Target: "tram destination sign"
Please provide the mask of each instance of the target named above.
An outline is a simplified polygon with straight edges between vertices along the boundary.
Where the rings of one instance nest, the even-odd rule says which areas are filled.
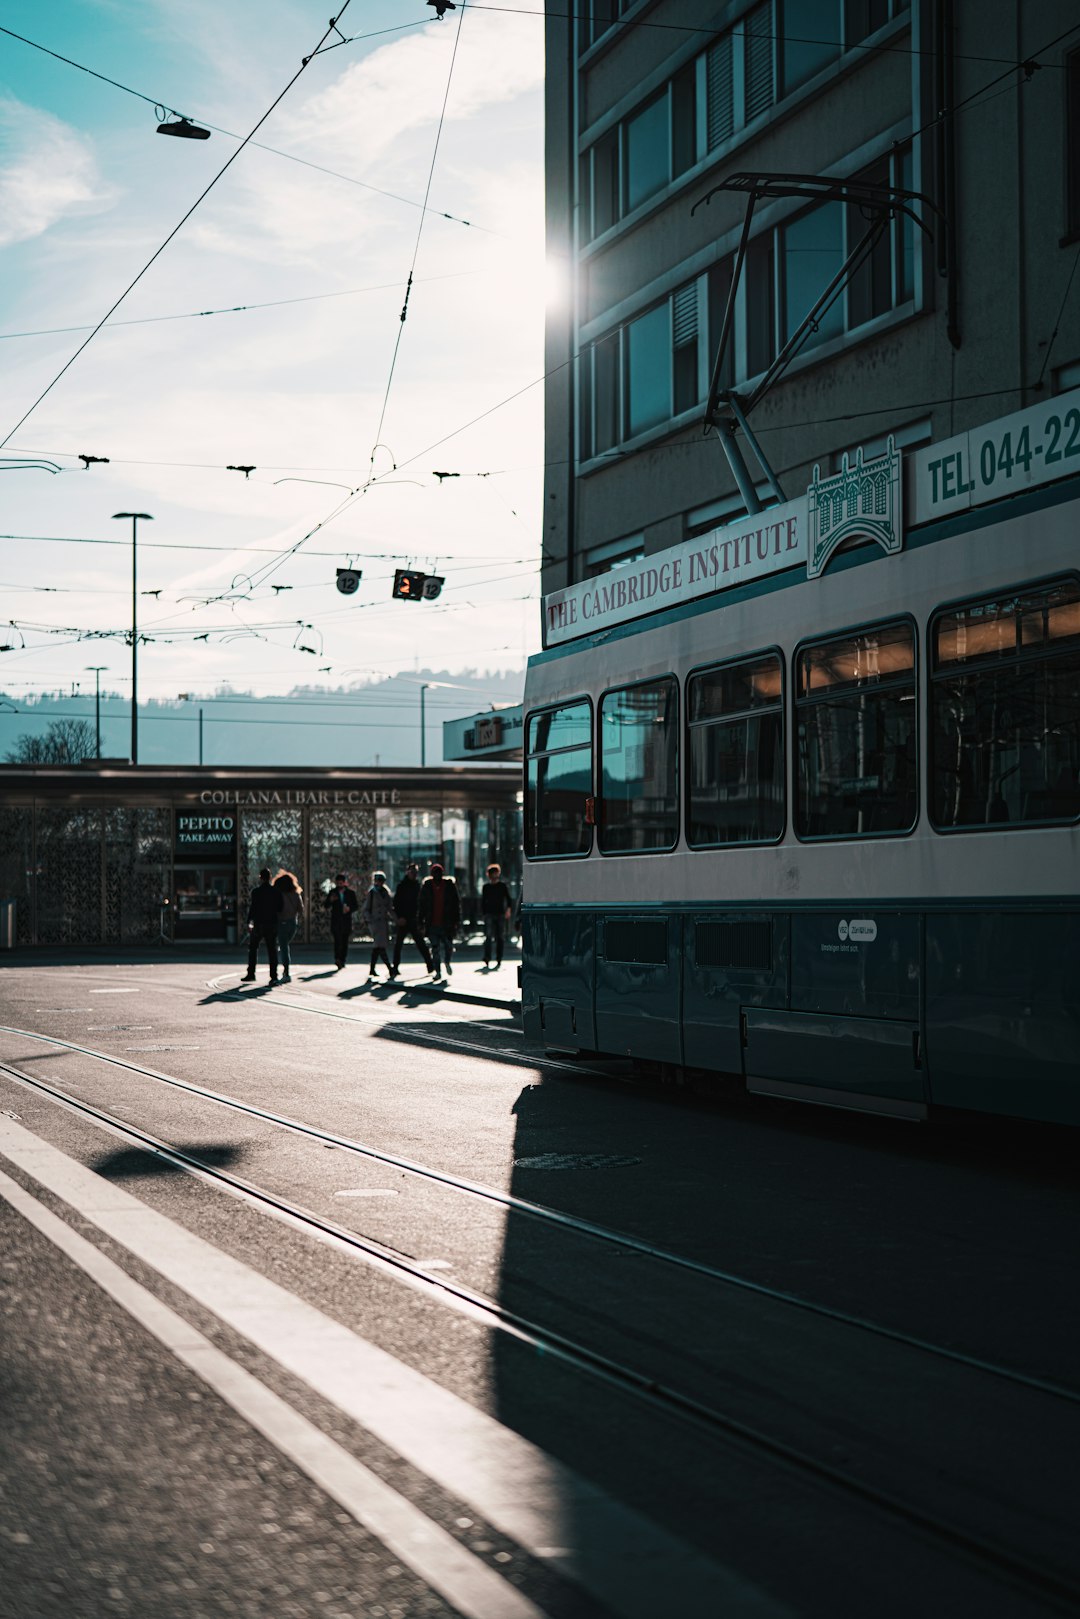
[[[1080,472],[1080,388],[918,450],[914,455],[909,510],[911,524],[920,524],[1009,497]]]
[[[808,555],[808,504],[806,495],[715,529],[699,537],[599,576],[546,595],[543,604],[544,645],[551,647],[798,566],[806,566]]]

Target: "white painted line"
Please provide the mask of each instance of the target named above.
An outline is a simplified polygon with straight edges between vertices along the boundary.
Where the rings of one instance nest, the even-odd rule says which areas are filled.
[[[469,1619],[546,1619],[542,1611],[460,1543],[224,1353],[1,1171],[0,1194],[135,1320],[344,1509],[391,1553]]]
[[[130,986],[132,987],[88,989],[88,994],[101,995],[113,995],[137,993],[141,991],[138,986]]]
[[[338,1191],[333,1194],[337,1198],[353,1199],[366,1198],[388,1198],[400,1195],[398,1191],[393,1189],[371,1189],[362,1188],[358,1189],[347,1189]]]
[[[544,1559],[625,1619],[655,1619],[659,1614],[724,1615],[726,1619],[778,1619],[791,1611],[742,1578],[610,1496],[524,1438],[287,1291],[54,1148],[15,1122],[0,1116],[0,1153],[304,1382],[536,1558],[557,1546],[568,1555]]]

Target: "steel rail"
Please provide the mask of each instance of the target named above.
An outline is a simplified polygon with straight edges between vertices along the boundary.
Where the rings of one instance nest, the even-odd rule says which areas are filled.
[[[218,1092],[116,1055],[103,1052],[57,1037],[0,1024],[0,1034],[14,1035],[75,1052],[199,1097],[210,1102],[457,1191],[502,1206],[513,1213],[589,1237],[658,1262],[849,1327],[1074,1404],[1080,1404],[1080,1391],[941,1345],[693,1259],[624,1232],[415,1161]],[[294,1008],[353,1022],[367,1021],[339,1013],[298,1005]],[[483,1053],[487,1048],[432,1036],[417,1036]],[[505,1055],[534,1068],[544,1065],[514,1052]]]
[[[196,1154],[171,1146],[146,1131],[5,1062],[0,1062],[0,1073],[33,1092],[40,1093],[78,1115],[82,1115],[174,1167],[268,1211],[290,1225],[355,1252],[377,1268],[397,1274],[402,1280],[538,1351],[668,1413],[674,1413],[753,1452],[764,1453],[775,1462],[905,1524],[952,1553],[993,1569],[1021,1588],[1035,1589],[1074,1614],[1080,1599],[1080,1585],[976,1535],[788,1443],[549,1328],[542,1327],[474,1289],[433,1274],[394,1251],[225,1170],[203,1163]]]

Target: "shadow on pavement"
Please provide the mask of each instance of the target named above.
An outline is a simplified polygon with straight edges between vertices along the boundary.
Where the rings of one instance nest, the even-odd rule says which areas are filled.
[[[197,1005],[204,1006],[219,1003],[237,1005],[252,999],[259,999],[279,988],[279,985],[267,982],[243,989],[238,985],[231,989],[211,993],[200,1000]]]
[[[117,1180],[154,1175],[181,1174],[181,1167],[150,1151],[138,1148],[124,1148],[91,1161],[89,1167],[107,1179]],[[231,1144],[193,1144],[177,1143],[173,1150],[189,1157],[210,1168],[226,1168],[235,1164],[243,1154],[241,1148]]]

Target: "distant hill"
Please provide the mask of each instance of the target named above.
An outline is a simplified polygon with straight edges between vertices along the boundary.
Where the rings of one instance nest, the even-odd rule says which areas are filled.
[[[188,701],[151,699],[139,704],[139,755],[141,764],[197,764],[199,757],[199,709],[203,714],[203,763],[214,765],[280,763],[285,766],[417,766],[420,761],[420,684],[428,683],[425,700],[428,765],[442,762],[442,721],[521,701],[524,672],[458,673],[423,670],[344,688],[296,687],[284,695],[258,697],[229,686],[207,694],[192,693]],[[42,735],[52,721],[68,717],[95,721],[93,689],[76,694],[49,692],[27,695],[0,691],[0,759],[6,757],[20,735]],[[126,759],[130,744],[130,708],[126,696],[101,692],[101,756]]]

